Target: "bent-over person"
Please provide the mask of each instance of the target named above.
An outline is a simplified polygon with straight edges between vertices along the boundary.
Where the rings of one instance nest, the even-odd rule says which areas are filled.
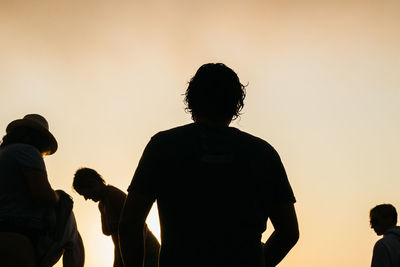
[[[111,236],[114,244],[114,267],[120,267],[124,266],[122,262],[119,245],[118,226],[121,212],[127,195],[119,189],[111,185],[106,185],[104,179],[95,170],[88,168],[79,168],[74,175],[73,188],[81,195],[86,199],[84,200],[90,199],[95,202],[99,202],[98,206],[101,216],[102,231],[104,235]],[[159,244],[156,238],[147,227],[143,230],[146,232],[146,246],[147,250],[146,261],[146,267],[156,267],[158,262]]]

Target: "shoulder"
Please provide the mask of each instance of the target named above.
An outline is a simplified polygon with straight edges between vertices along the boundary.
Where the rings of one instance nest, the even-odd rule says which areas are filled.
[[[374,246],[374,248],[375,248],[379,247],[384,246],[385,241],[385,237],[380,238],[382,239],[377,240]]]
[[[123,191],[116,187],[111,185],[107,185],[107,190],[108,194],[126,197],[126,195]]]
[[[192,135],[196,133],[196,128],[194,124],[185,124],[187,125],[180,126],[166,130],[161,131],[152,136],[147,146],[156,147],[160,149],[165,148],[179,144],[185,143],[189,140],[190,140]]]
[[[376,242],[374,246],[374,251],[378,253],[382,251],[386,251],[386,248],[388,244],[388,242],[390,242],[388,237],[386,236],[384,237],[383,237]]]
[[[399,247],[400,245],[400,236],[399,229],[397,226],[397,229],[393,229],[384,235],[384,237],[377,241],[376,244],[391,247],[396,246],[394,247]]]
[[[171,138],[175,138],[178,136],[187,134],[191,132],[195,131],[195,127],[194,123],[189,123],[191,124],[188,124],[176,127],[166,130],[161,131],[152,136],[152,140],[166,139]]]
[[[271,154],[277,154],[276,150],[275,149],[270,143],[263,139],[259,137],[246,132],[240,130],[236,128],[231,127],[233,130],[239,141],[242,146],[247,147],[247,149],[251,150],[255,152]]]
[[[233,127],[230,127],[235,133],[237,135],[241,138],[246,140],[251,143],[262,146],[270,146],[270,144],[268,142],[261,138],[252,134],[245,132]]]
[[[121,203],[124,203],[127,195],[121,190],[111,185],[107,185],[106,189],[107,191],[106,198],[109,203],[115,203],[112,205],[121,205]]]

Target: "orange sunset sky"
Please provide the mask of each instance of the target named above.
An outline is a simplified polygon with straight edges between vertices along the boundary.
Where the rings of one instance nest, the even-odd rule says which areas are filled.
[[[0,0],[0,126],[4,134],[8,123],[29,113],[39,113],[46,117],[59,144],[57,153],[45,158],[50,182],[54,189],[62,189],[74,197],[74,211],[85,246],[87,266],[112,266],[114,247],[110,238],[102,235],[97,205],[72,191],[72,177],[77,168],[87,166],[96,169],[108,182],[126,191],[145,145],[155,132],[191,122],[190,115],[184,112],[183,94],[189,80],[201,64],[209,62],[222,62],[234,69],[244,83],[248,83],[244,114],[231,125],[269,141],[280,154],[295,193],[301,234],[299,242],[279,266],[315,267],[366,266],[370,264],[372,248],[378,238],[369,227],[368,212],[375,204],[392,203],[400,210],[400,166],[399,161],[400,141],[400,1],[258,1],[254,0],[150,1],[40,0],[34,1]],[[159,236],[157,211],[153,209],[148,220],[149,227]],[[270,225],[263,241],[271,231]]]

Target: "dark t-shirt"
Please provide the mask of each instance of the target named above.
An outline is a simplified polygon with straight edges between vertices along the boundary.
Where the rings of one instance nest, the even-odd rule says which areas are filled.
[[[273,147],[263,140],[231,127],[212,127],[194,123],[157,133],[147,145],[128,191],[133,193],[139,192],[157,200],[161,227],[161,243],[160,266],[263,266],[261,243],[261,235],[265,230],[270,208],[279,204],[294,203],[295,199],[279,156]]]
[[[45,164],[41,154],[38,149],[33,146],[26,144],[10,144],[5,147],[0,149],[0,221],[7,221],[12,224],[20,224],[27,228],[42,228],[44,208],[36,205],[32,199],[24,174],[24,170],[31,169],[42,171],[46,171]]]

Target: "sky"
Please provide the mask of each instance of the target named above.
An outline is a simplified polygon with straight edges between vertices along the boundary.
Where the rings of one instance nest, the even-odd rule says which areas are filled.
[[[372,248],[378,238],[369,227],[368,211],[377,204],[391,203],[399,209],[400,166],[398,162],[400,127],[400,32],[400,1],[289,1],[216,1],[140,1],[40,0],[36,1],[0,0],[0,131],[4,133],[8,123],[29,113],[38,113],[45,116],[59,144],[58,152],[45,158],[50,183],[54,189],[62,189],[73,197],[75,217],[85,245],[86,266],[112,266],[114,247],[110,238],[102,235],[97,204],[85,200],[71,189],[73,175],[77,168],[86,166],[96,169],[108,183],[126,191],[146,143],[156,132],[191,122],[190,114],[185,113],[182,95],[190,79],[202,64],[210,62],[223,62],[237,72],[242,82],[248,85],[243,115],[230,125],[269,141],[279,152],[297,199],[296,207],[300,229],[300,240],[279,266],[317,267],[350,266],[369,266]],[[157,211],[153,209],[147,221],[153,232],[159,236]],[[270,223],[263,237],[264,242],[273,229]]]

